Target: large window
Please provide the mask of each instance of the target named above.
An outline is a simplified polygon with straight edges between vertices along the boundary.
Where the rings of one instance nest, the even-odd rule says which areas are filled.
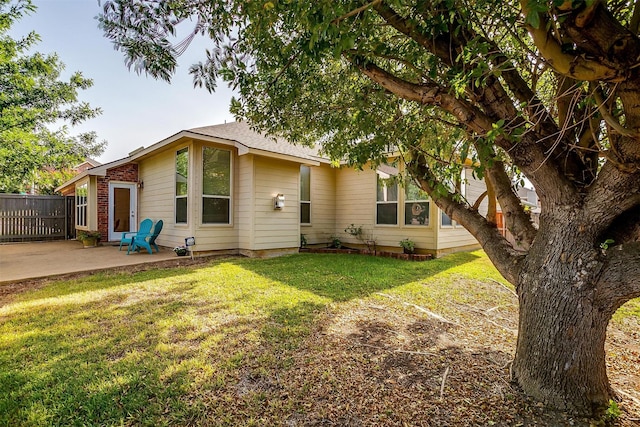
[[[187,223],[188,213],[188,181],[189,159],[189,155],[188,148],[184,148],[176,152],[175,201],[175,220],[177,224],[183,223]]]
[[[408,179],[405,185],[405,196],[404,207],[405,225],[420,225],[429,226],[429,206],[428,195],[415,184],[412,180]]]
[[[76,193],[75,197],[76,201],[76,225],[82,227],[87,227],[88,198],[88,183],[85,183],[76,187]]]
[[[376,214],[376,224],[381,225],[397,225],[398,203],[398,185],[395,177],[397,174],[397,169],[386,165],[382,165],[376,170],[377,176],[377,191]]]
[[[230,224],[231,188],[231,151],[206,147],[203,150],[203,178],[202,201],[202,224]]]
[[[311,211],[310,188],[310,166],[301,165],[300,170],[300,224],[311,224]]]

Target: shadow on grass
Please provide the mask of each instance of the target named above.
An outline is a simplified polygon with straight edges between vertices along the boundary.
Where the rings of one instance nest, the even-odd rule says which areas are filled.
[[[4,319],[0,327],[0,367],[0,425],[113,425],[122,423],[129,425],[190,424],[189,420],[198,417],[199,409],[191,400],[190,395],[214,390],[232,380],[237,354],[252,354],[260,346],[246,337],[265,328],[262,316],[245,317],[226,312],[224,302],[211,301],[206,304],[196,304],[187,296],[194,286],[186,284],[160,292],[132,297],[120,294],[81,305],[69,304],[23,312]],[[268,330],[286,342],[288,334],[271,325]]]
[[[308,254],[264,260],[246,259],[224,259],[202,266],[152,270],[134,273],[102,273],[70,281],[54,282],[41,289],[20,295],[20,299],[0,308],[0,425],[183,425],[214,421],[233,425],[265,413],[265,397],[287,387],[276,383],[280,370],[291,369],[301,342],[308,337],[319,314],[330,301],[345,301],[431,277],[448,269],[474,261],[478,255],[465,253],[439,260],[420,263],[362,256]],[[294,402],[277,409],[270,421],[282,419]],[[237,413],[228,409],[238,405]]]
[[[415,262],[370,256],[337,254],[301,254],[274,258],[257,262],[239,262],[242,267],[275,281],[298,289],[312,292],[317,295],[336,301],[346,301],[367,296],[380,291],[397,287],[414,281],[425,280],[435,275],[478,259],[478,255],[468,252],[461,252],[447,257],[429,261]]]
[[[266,279],[252,280],[255,275],[226,260],[201,268],[149,271],[132,275],[99,275],[51,285],[0,309],[0,425],[184,425],[205,421],[206,407],[212,405],[225,416],[225,402],[238,400],[238,377],[245,366],[284,367],[300,341],[306,337],[316,315],[326,305],[321,299],[280,286],[263,298],[251,289],[275,288]],[[218,286],[216,273],[225,268],[241,275],[223,286]],[[244,387],[250,390],[252,386],[246,379]]]
[[[92,274],[86,274],[82,273],[72,278],[64,277],[57,279],[50,279],[43,285],[30,290],[27,283],[11,298],[3,303],[10,304],[18,302],[27,302],[45,298],[57,298],[79,293],[106,290],[121,286],[130,286],[151,280],[158,280],[167,279],[188,274],[202,266],[161,267],[146,265],[130,266],[129,269],[138,269],[130,272],[126,266],[102,271]]]
[[[187,382],[185,373],[177,370],[167,384],[161,380],[163,373],[176,363],[176,355],[162,354],[161,343],[167,332],[161,320],[178,316],[185,306],[185,302],[180,301],[180,293],[187,291],[189,287],[176,287],[174,292],[126,304],[126,295],[119,294],[81,305],[71,304],[39,308],[11,316],[12,334],[2,327],[3,344],[0,353],[0,381],[3,385],[0,397],[0,424],[9,425],[72,425],[77,424],[90,425],[111,424],[126,420],[136,423],[144,423],[161,413],[164,401]],[[182,352],[181,357],[188,357],[188,353]]]

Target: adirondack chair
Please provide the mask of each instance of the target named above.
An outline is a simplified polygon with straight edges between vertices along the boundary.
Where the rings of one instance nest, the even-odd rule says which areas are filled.
[[[133,240],[135,236],[140,235],[146,235],[150,234],[153,225],[153,221],[147,218],[141,222],[137,232],[123,232],[122,235],[119,247],[119,250],[121,250],[122,246],[126,244],[127,246],[127,253],[128,255]]]
[[[138,235],[133,238],[132,246],[132,250],[139,252],[141,248],[146,248],[149,254],[153,254],[152,247],[155,248],[157,254],[159,252],[159,248],[155,242],[163,227],[163,220],[158,220],[155,225],[152,233],[145,236]]]

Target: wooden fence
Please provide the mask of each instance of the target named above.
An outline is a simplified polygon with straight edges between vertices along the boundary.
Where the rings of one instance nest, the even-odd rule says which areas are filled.
[[[73,197],[4,194],[0,194],[0,242],[18,242],[29,241],[60,240],[73,238],[75,233],[74,224],[74,202]]]

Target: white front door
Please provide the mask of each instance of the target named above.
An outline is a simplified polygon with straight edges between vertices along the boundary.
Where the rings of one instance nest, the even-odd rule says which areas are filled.
[[[135,232],[137,229],[137,192],[135,183],[109,183],[109,241],[120,241],[123,232]]]

